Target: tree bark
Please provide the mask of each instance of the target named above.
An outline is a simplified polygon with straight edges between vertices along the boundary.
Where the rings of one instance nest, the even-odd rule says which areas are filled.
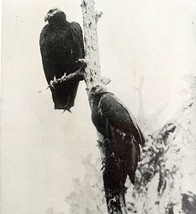
[[[82,5],[81,3],[83,18],[83,26],[84,36],[85,50],[86,54],[85,58],[87,65],[84,76],[87,88],[87,92],[89,101],[91,107],[91,97],[88,92],[90,91],[93,86],[99,84],[103,84],[107,85],[110,81],[109,79],[101,77],[100,62],[99,50],[98,46],[97,27],[97,23],[102,13],[95,13],[94,8],[95,3],[94,0],[82,0]],[[106,143],[98,133],[98,141],[101,154],[102,161],[104,165],[103,168],[103,180],[105,192],[107,207],[109,214],[126,214],[125,197],[125,190],[121,188],[117,190],[116,186],[121,186],[121,182],[113,184],[112,180],[119,175],[118,162],[112,157],[110,153],[107,149]]]
[[[83,22],[84,39],[85,47],[85,58],[87,62],[87,66],[85,72],[85,80],[87,88],[87,89],[91,90],[89,89],[95,84],[100,82],[101,71],[100,70],[100,61],[98,45],[97,28],[97,23],[96,14],[94,11],[94,6],[95,4],[94,0],[82,0],[82,3],[81,8],[82,6]]]

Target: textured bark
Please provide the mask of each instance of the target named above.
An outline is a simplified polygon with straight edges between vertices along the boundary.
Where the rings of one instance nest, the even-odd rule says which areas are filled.
[[[97,28],[97,23],[96,14],[94,11],[94,6],[95,2],[92,0],[83,0],[82,3],[81,8],[82,6],[83,22],[84,39],[85,45],[85,58],[87,62],[87,66],[86,70],[85,79],[87,87],[87,89],[89,89],[95,84],[100,82],[100,74],[101,76],[100,67],[100,61],[98,45]]]
[[[95,13],[94,8],[95,3],[94,0],[82,0],[82,5],[81,3],[83,18],[83,23],[84,39],[86,55],[85,57],[87,64],[85,71],[84,78],[86,83],[87,89],[87,94],[93,86],[99,84],[103,84],[107,85],[110,81],[109,79],[101,77],[100,62],[99,51],[98,47],[97,26],[98,19],[100,18],[102,13]],[[115,177],[116,170],[110,170],[113,169],[118,169],[118,164],[115,160],[111,161],[110,154],[108,158],[108,152],[106,147],[105,147],[103,139],[98,135],[98,139],[103,165],[104,163],[103,172],[103,178],[106,200],[107,206],[109,214],[123,214],[127,213],[125,205],[124,198],[125,191],[116,191],[115,187],[112,186],[110,180]],[[91,98],[89,95],[89,102],[91,106]],[[117,185],[119,184],[114,184]]]

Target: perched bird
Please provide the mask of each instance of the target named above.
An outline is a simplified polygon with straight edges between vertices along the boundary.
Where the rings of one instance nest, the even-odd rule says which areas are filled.
[[[130,179],[134,185],[135,177],[135,173],[138,163],[140,159],[140,148],[139,144],[143,146],[145,142],[144,136],[141,131],[134,118],[121,101],[113,94],[109,92],[101,85],[97,85],[90,90],[90,103],[92,110],[92,120],[98,132],[102,137],[105,150],[106,160],[105,166],[106,170],[104,183],[107,187],[112,188],[123,188],[126,181],[128,175]],[[113,168],[112,170],[110,164],[114,163],[115,162],[118,164],[113,164]]]
[[[61,109],[70,111],[70,108],[74,106],[74,103],[77,92],[79,81],[84,78],[81,76],[71,80],[64,82],[59,82],[55,84],[55,80],[60,78],[64,75],[68,75],[74,72],[79,69],[81,65],[78,60],[84,58],[84,50],[83,35],[82,30],[79,24],[75,22],[69,22],[66,20],[66,16],[64,12],[57,8],[49,10],[43,21],[48,21],[48,24],[42,29],[40,37],[40,48],[42,59],[45,76],[47,81],[50,86],[51,91],[55,109]]]

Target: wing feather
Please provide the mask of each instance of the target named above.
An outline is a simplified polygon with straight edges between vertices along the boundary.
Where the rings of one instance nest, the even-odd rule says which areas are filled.
[[[101,111],[103,117],[107,118],[108,121],[110,125],[120,132],[123,133],[127,134],[132,133],[135,138],[135,139],[139,144],[144,145],[145,140],[144,136],[139,127],[134,117],[127,109],[122,102],[117,99],[112,93],[105,93],[101,98],[99,103],[99,107]]]
[[[76,44],[76,48],[77,58],[84,58],[85,54],[84,55],[84,50],[83,35],[81,27],[77,22],[71,22],[70,25],[72,30],[74,42]]]
[[[40,43],[40,49],[42,60],[44,71],[48,84],[49,83],[51,79],[52,81],[55,75],[56,75],[55,72],[55,67],[51,60],[50,59],[48,55],[48,50],[47,37],[49,26],[50,25],[46,25],[42,30],[40,36],[39,45]]]
[[[137,168],[138,163],[140,160],[140,148],[139,144],[144,145],[144,138],[142,133],[135,119],[132,114],[128,112],[127,108],[111,93],[105,92],[107,93],[102,94],[98,101],[98,105],[95,104],[95,108],[93,110],[93,121],[98,130],[109,143],[118,163],[119,169],[119,173],[121,177],[123,184],[125,183],[127,174],[134,185],[135,177],[135,172]]]

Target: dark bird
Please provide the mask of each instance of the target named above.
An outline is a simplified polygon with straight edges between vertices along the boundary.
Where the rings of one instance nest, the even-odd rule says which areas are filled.
[[[74,103],[79,83],[80,80],[84,80],[82,76],[72,79],[68,81],[61,82],[54,84],[56,79],[60,78],[64,75],[68,75],[78,70],[82,66],[78,60],[84,58],[84,50],[83,35],[82,30],[79,24],[75,22],[69,22],[66,20],[66,16],[64,12],[57,8],[49,10],[43,21],[48,21],[48,23],[42,30],[40,37],[40,48],[42,59],[45,76],[47,81],[50,86],[51,91],[55,109],[61,109],[70,111],[70,108],[74,106]]]
[[[135,119],[120,100],[113,94],[109,92],[101,85],[97,85],[90,90],[90,96],[92,112],[92,120],[98,132],[102,137],[105,150],[106,159],[105,164],[105,179],[104,183],[106,187],[113,188],[124,188],[125,181],[128,175],[130,179],[134,185],[135,177],[135,172],[137,168],[138,163],[140,159],[140,147],[139,145],[143,146],[145,142],[144,137]],[[113,164],[113,170],[111,167],[112,161],[117,164]]]

